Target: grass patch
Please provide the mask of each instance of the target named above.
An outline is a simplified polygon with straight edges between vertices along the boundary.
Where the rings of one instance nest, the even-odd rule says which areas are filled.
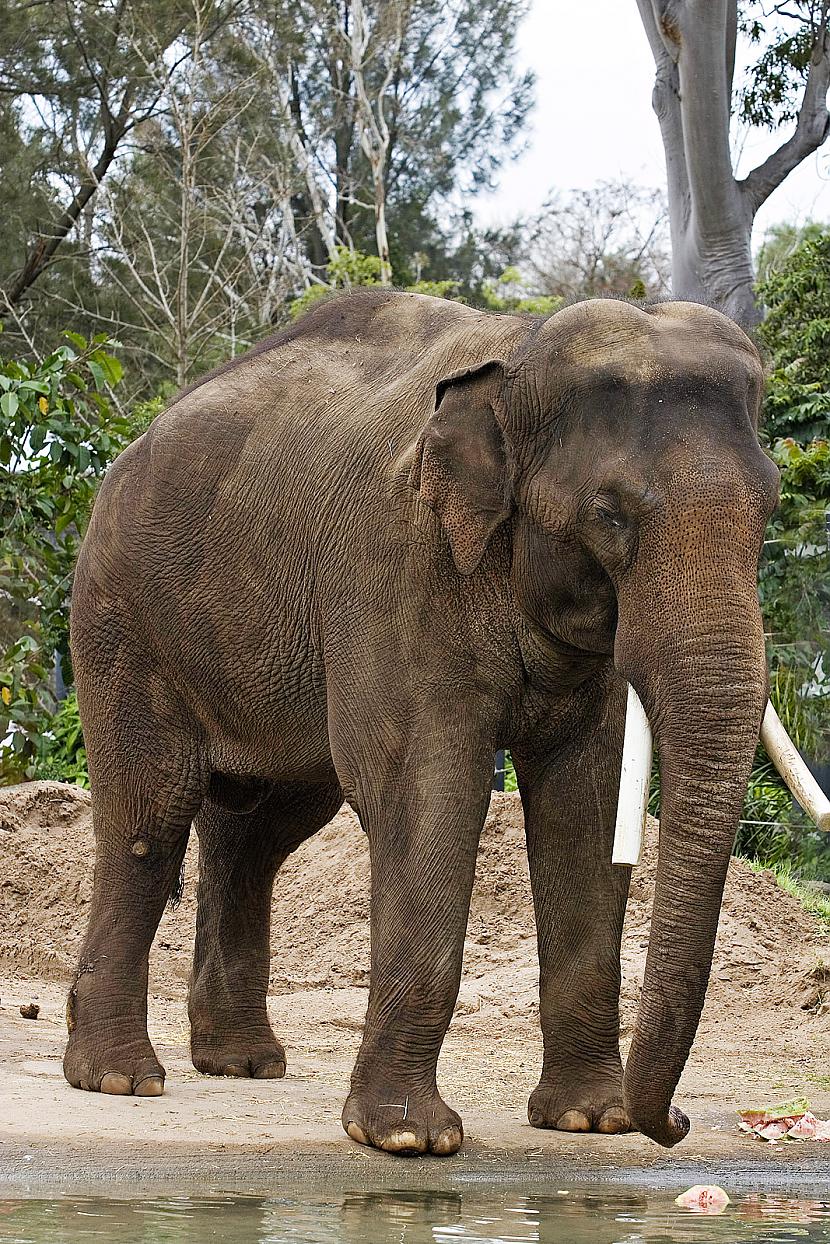
[[[739,857],[754,872],[768,871],[772,873],[778,885],[797,900],[805,910],[819,919],[830,932],[830,895],[815,892],[792,873],[790,864],[786,862],[766,863],[762,861]]]

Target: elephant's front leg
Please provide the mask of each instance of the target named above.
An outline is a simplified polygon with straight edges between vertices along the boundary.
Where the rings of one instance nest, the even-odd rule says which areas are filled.
[[[456,737],[434,735],[426,749],[416,748],[401,772],[388,774],[385,786],[373,775],[360,799],[360,816],[369,837],[372,869],[371,982],[364,1036],[341,1119],[351,1138],[393,1152],[455,1153],[463,1141],[462,1119],[440,1097],[436,1084],[436,1064],[457,997],[478,842],[488,804],[492,775],[492,750],[461,745]]]
[[[631,870],[611,863],[624,717],[624,693],[616,686],[607,702],[565,752],[552,758],[513,751],[524,803],[531,880],[537,926],[540,967],[540,1014],[544,1045],[543,1074],[529,1101],[528,1114],[531,1125],[568,1131],[624,1132],[631,1128],[623,1103],[619,1031],[620,943]]]

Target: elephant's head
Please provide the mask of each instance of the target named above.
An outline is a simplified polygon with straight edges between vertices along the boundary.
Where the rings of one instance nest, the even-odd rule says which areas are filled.
[[[658,873],[645,980],[625,1078],[626,1104],[637,1127],[665,1146],[684,1138],[689,1122],[670,1103],[696,1030],[708,980],[723,887],[765,702],[766,667],[757,591],[757,566],[764,528],[777,496],[777,471],[758,445],[757,421],[762,385],[760,360],[750,340],[725,316],[696,304],[668,303],[643,310],[616,301],[591,301],[565,309],[533,329],[515,355],[439,385],[436,413],[422,436],[415,481],[444,524],[459,571],[474,572],[496,527],[509,519],[513,530],[512,582],[517,601],[531,621],[576,650],[610,656],[641,697],[655,734],[661,762],[662,806]]]

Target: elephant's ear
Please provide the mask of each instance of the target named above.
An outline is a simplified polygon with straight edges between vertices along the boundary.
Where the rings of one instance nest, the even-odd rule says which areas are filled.
[[[481,366],[451,375],[437,384],[435,413],[425,427],[418,442],[410,482],[420,493],[422,500],[437,513],[446,531],[454,561],[461,575],[469,575],[478,567],[493,531],[511,514],[504,445],[496,411],[501,402],[503,368],[500,362],[489,362]]]

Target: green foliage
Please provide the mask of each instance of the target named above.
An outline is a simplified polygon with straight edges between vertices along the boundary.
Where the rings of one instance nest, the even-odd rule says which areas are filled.
[[[485,282],[482,292],[483,302],[489,310],[506,313],[522,313],[546,316],[552,315],[563,303],[563,297],[537,294],[531,291],[519,270],[511,265],[497,279]]]
[[[780,222],[769,227],[765,233],[756,261],[757,282],[762,283],[781,270],[790,260],[795,251],[805,242],[818,240],[826,231],[826,227],[820,222],[810,220],[802,223],[790,222]]]
[[[39,780],[54,780],[68,782],[85,787],[89,785],[86,753],[76,694],[73,690],[58,706],[57,710],[44,725],[36,741],[36,752],[33,768],[33,776]]]
[[[790,437],[775,441],[769,452],[781,472],[780,505],[768,526],[759,571],[759,592],[772,653],[781,660],[786,653],[789,665],[807,677],[813,675],[820,656],[828,650],[828,618],[830,561],[825,534],[825,511],[830,505],[830,441],[817,439],[803,446]]]
[[[420,280],[405,287],[407,291],[433,297],[444,298],[456,301],[465,301],[460,291],[460,282],[452,279],[445,280]]]
[[[796,119],[801,91],[808,72],[816,34],[808,19],[807,11],[813,5],[794,0],[793,9],[803,9],[802,21],[787,30],[783,25],[770,31],[766,24],[756,18],[746,22],[744,28],[752,43],[767,42],[741,93],[738,112],[741,119],[749,124],[766,128],[774,128]]]
[[[746,124],[772,129],[796,120],[814,52],[820,49],[824,38],[827,13],[826,0],[791,0],[787,3],[766,4],[764,0],[739,0],[739,29],[760,53],[756,62],[749,70],[737,98],[737,115]]]
[[[781,470],[781,503],[769,525],[759,568],[759,592],[767,637],[771,699],[793,741],[807,756],[823,761],[830,752],[830,563],[825,534],[825,511],[830,505],[830,443],[819,439],[801,447],[792,437],[777,441],[769,452]],[[792,806],[792,796],[760,746],[750,781],[737,847],[740,854],[772,864],[790,863],[805,875],[818,875],[830,865],[830,846]]]
[[[291,302],[289,310],[292,319],[297,319],[309,310],[319,301],[336,291],[353,287],[375,286],[380,282],[381,262],[378,256],[364,254],[343,245],[338,245],[336,249],[336,257],[328,263],[326,274],[328,280],[324,283],[312,285]]]
[[[326,269],[327,283],[312,285],[290,304],[291,319],[297,319],[320,301],[339,290],[357,287],[377,286],[380,282],[381,264],[379,258],[341,245],[337,247],[337,256]],[[404,287],[407,292],[411,292],[463,301],[459,291],[459,282],[452,279],[437,281],[420,280]]]
[[[830,570],[825,515],[830,506],[830,443],[824,437],[830,424],[830,230],[813,224],[800,228],[779,226],[771,232],[762,252],[758,293],[768,312],[757,333],[772,358],[767,384],[764,434],[771,443],[768,452],[781,471],[781,502],[767,529],[759,570],[759,595],[765,622],[772,700],[793,740],[806,755],[824,763],[830,753]],[[818,875],[830,867],[830,846],[793,808],[791,796],[760,747],[749,787],[738,844],[741,853],[772,864],[794,866],[804,875]]]
[[[504,786],[503,788],[505,792],[516,792],[518,789],[518,780],[510,751],[506,751],[504,762]]]
[[[803,438],[825,434],[830,423],[830,230],[808,237],[757,285],[759,299],[766,307],[766,316],[758,331],[760,339],[772,356],[773,367],[768,383],[766,407],[766,425],[769,436],[792,436]]]
[[[68,667],[68,601],[74,564],[100,475],[132,435],[132,424],[112,409],[109,394],[122,378],[122,365],[110,351],[115,344],[102,335],[88,341],[76,333],[65,334],[71,344],[58,347],[41,362],[0,361],[0,606],[3,611],[3,644],[0,656],[0,782],[31,776],[42,753],[42,737],[56,714],[53,671],[56,658]]]

